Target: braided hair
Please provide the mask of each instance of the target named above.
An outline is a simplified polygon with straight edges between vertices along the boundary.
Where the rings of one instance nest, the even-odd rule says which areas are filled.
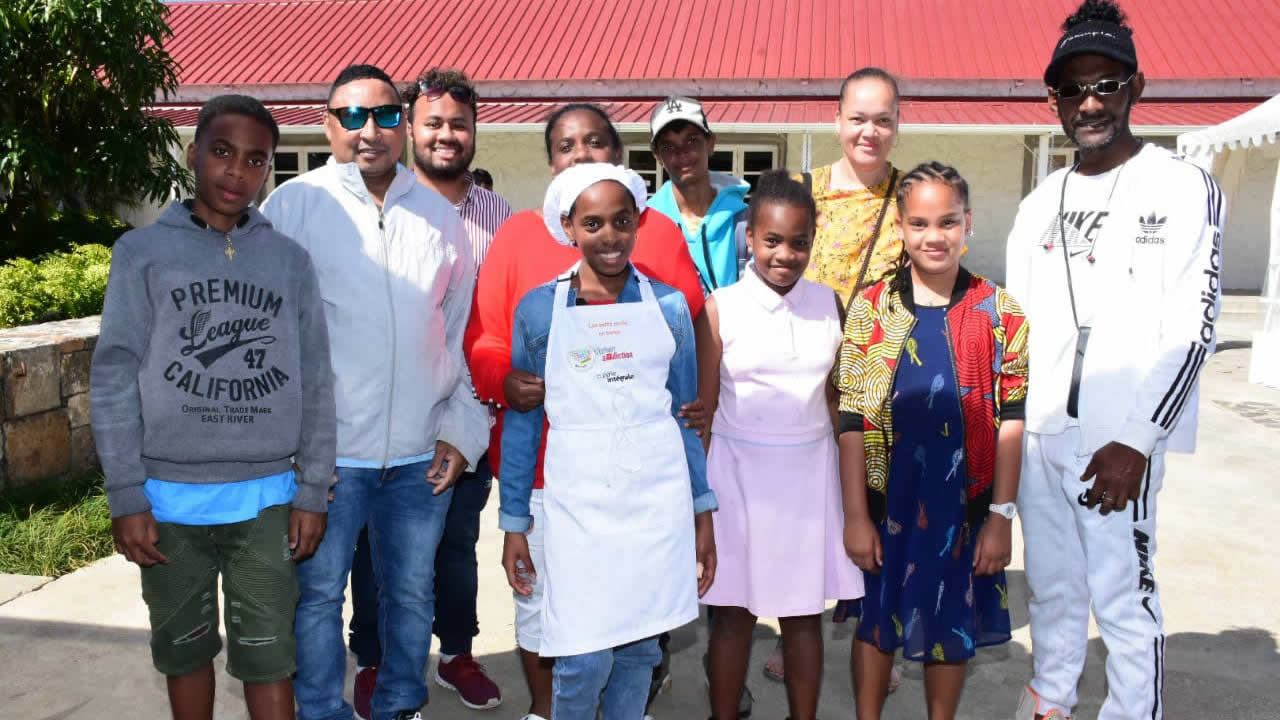
[[[970,210],[969,190],[967,182],[955,168],[936,161],[929,161],[918,165],[902,177],[896,191],[896,199],[900,218],[905,211],[907,200],[915,186],[923,183],[938,182],[948,185],[954,194],[961,202],[966,211]],[[901,296],[907,291],[911,284],[910,260],[904,243],[895,271],[887,283],[890,290]]]
[[[776,169],[762,173],[752,193],[748,211],[748,228],[754,228],[760,208],[767,203],[779,203],[799,208],[807,212],[809,220],[808,225],[811,236],[816,230],[816,205],[811,193],[804,184],[792,178],[786,169]]]

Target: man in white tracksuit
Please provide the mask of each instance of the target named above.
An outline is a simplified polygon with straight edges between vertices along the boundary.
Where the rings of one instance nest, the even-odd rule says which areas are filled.
[[[1069,717],[1077,701],[1077,684],[1085,663],[1091,602],[1107,651],[1108,694],[1098,717],[1105,720],[1163,717],[1164,634],[1154,567],[1157,500],[1165,471],[1165,453],[1194,451],[1199,374],[1215,346],[1221,292],[1223,197],[1212,177],[1166,150],[1140,141],[1129,130],[1129,112],[1145,88],[1130,30],[1115,4],[1089,0],[1067,22],[1045,74],[1050,104],[1079,150],[1077,165],[1050,175],[1022,202],[1008,243],[1007,286],[1024,308],[1033,333],[1023,470],[1018,500],[1025,540],[1035,674],[1017,706],[1017,720]]]

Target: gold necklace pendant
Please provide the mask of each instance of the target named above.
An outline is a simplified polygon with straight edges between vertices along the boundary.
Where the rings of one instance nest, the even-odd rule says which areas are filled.
[[[231,234],[232,233],[228,232],[225,234],[226,246],[224,253],[227,257],[228,261],[232,261],[237,251],[233,248]]]

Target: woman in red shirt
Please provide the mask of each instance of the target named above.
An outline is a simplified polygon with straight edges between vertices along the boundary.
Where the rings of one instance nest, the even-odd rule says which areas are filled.
[[[489,455],[491,467],[500,467],[501,410],[510,406],[525,412],[543,403],[543,379],[511,367],[512,322],[516,306],[528,291],[554,279],[583,257],[567,238],[552,236],[538,210],[525,210],[511,217],[499,229],[479,273],[471,318],[463,341],[477,395],[499,411],[492,431]],[[575,103],[561,107],[548,118],[544,139],[552,176],[575,164],[603,162],[621,164],[623,148],[621,138],[605,111],[594,104]],[[678,288],[685,297],[696,326],[706,321],[701,312],[704,301],[699,276],[681,231],[673,222],[658,212],[644,211],[640,216],[632,262],[643,274]],[[538,579],[530,596],[515,595],[517,639],[531,698],[531,708],[525,720],[543,720],[551,715],[552,667],[539,658],[541,583]],[[542,460],[545,445],[539,450],[531,512],[535,520],[528,538],[534,568],[541,564],[541,514]],[[701,406],[685,406],[689,415],[696,415]]]

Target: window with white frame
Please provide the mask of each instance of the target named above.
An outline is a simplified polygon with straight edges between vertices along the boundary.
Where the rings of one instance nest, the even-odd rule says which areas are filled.
[[[765,144],[745,144],[717,143],[716,149],[709,158],[709,169],[734,175],[743,179],[754,189],[762,173],[777,167],[779,150],[776,146]],[[644,178],[650,196],[666,181],[665,172],[650,147],[641,145],[628,145],[625,149],[625,165]]]
[[[329,148],[324,146],[312,147],[282,147],[278,149],[274,157],[272,174],[269,180],[266,190],[268,192],[303,173],[324,166],[331,154]]]
[[[1047,162],[1043,165],[1043,175],[1037,177],[1033,175],[1033,184],[1037,185],[1052,173],[1060,169],[1072,167],[1078,161],[1078,151],[1073,142],[1064,136],[1055,134],[1048,139],[1047,150],[1043,144],[1036,150],[1037,154],[1042,151],[1046,153]],[[1149,135],[1139,138],[1144,142],[1160,146],[1176,151],[1176,136],[1153,136]]]
[[[1077,149],[1073,146],[1065,146],[1051,147],[1048,152],[1048,160],[1046,172],[1046,176],[1060,169],[1072,166],[1076,162]]]

